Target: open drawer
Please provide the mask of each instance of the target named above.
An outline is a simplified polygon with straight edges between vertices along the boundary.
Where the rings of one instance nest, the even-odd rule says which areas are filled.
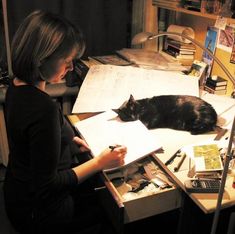
[[[103,184],[97,191],[99,194],[101,201],[118,233],[123,233],[124,224],[143,219],[155,215],[179,208],[181,205],[181,195],[180,191],[169,179],[160,167],[155,159],[151,155],[146,158],[139,161],[138,162],[127,167],[114,172],[104,172],[102,176]],[[146,176],[146,167],[146,161],[148,170],[149,170],[148,164],[152,166],[150,168],[157,168],[157,173],[160,173],[160,180],[158,175],[155,180],[154,178],[148,179],[152,176]],[[136,181],[142,181],[142,183],[136,183]],[[142,173],[144,177],[140,177]],[[137,180],[133,180],[134,177]]]
[[[124,171],[135,164],[139,167],[138,165],[144,162],[145,164],[145,160],[150,161],[152,166],[159,169],[158,172],[160,171],[169,179],[166,174],[152,155],[149,156],[142,159],[137,162],[130,165],[114,172],[105,172],[99,173],[95,180],[97,184],[97,189],[96,190],[105,209],[117,232],[118,233],[123,233],[125,224],[146,218],[155,215],[170,211],[179,208],[181,205],[181,193],[179,189],[170,181],[172,186],[167,186],[165,187],[161,185],[160,188],[145,194],[138,194],[140,195],[133,198],[130,195],[128,199],[126,195],[124,195],[119,186],[122,183],[118,183],[117,178],[124,179],[124,181],[129,178],[129,174]],[[90,116],[89,114],[79,115],[80,116],[73,115],[67,116],[69,120],[72,125],[78,121]],[[144,175],[146,171],[142,171]]]

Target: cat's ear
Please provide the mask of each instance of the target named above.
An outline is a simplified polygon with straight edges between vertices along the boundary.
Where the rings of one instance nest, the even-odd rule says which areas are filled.
[[[129,102],[132,102],[130,103],[135,102],[135,100],[132,94],[131,93],[129,100]]]
[[[118,109],[112,109],[112,111],[113,111],[118,114],[119,114],[120,110]]]

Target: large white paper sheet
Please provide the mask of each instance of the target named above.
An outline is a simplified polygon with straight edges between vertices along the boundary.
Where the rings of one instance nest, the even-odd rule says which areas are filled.
[[[116,113],[112,111],[108,111],[89,118],[81,121],[80,121],[75,124],[76,129],[78,130],[89,146],[94,157],[98,155],[106,148],[110,145],[116,145],[114,144],[125,145],[127,148],[127,153],[125,159],[125,166],[143,157],[148,155],[161,148],[158,138],[153,135],[151,131],[150,131],[144,126],[142,122],[138,121],[127,122],[123,122],[118,119]]]
[[[89,70],[79,92],[75,103],[72,112],[76,113],[99,112],[117,108],[132,95],[137,99],[167,94],[172,94],[176,95],[178,94],[199,96],[198,78],[184,75],[179,73],[167,71],[153,70],[129,66],[99,65],[93,65]]]
[[[228,129],[232,127],[232,123],[235,115],[235,99],[232,98],[228,96],[217,95],[208,93],[207,92],[203,92],[201,96],[202,100],[203,99],[212,105],[216,111],[218,115],[218,119],[219,119],[218,125],[225,128],[229,128]]]

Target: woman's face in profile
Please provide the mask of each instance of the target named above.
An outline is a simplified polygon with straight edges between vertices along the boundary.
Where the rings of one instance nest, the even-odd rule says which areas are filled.
[[[57,83],[61,81],[65,76],[67,73],[68,72],[73,70],[73,61],[75,58],[77,54],[77,50],[74,49],[69,55],[64,58],[49,58],[42,66],[40,70],[44,78],[46,78],[47,81],[51,83]]]

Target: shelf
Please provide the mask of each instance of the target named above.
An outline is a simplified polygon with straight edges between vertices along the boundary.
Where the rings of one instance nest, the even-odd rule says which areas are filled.
[[[183,13],[196,16],[201,17],[203,17],[209,19],[215,20],[217,19],[219,15],[204,13],[199,12],[191,10],[188,10],[180,7],[176,7],[172,6],[174,7],[158,4],[160,3],[154,3],[154,2],[153,0],[153,5],[154,5],[160,8],[169,10]],[[227,23],[230,24],[235,24],[235,19],[229,18],[227,18]]]

